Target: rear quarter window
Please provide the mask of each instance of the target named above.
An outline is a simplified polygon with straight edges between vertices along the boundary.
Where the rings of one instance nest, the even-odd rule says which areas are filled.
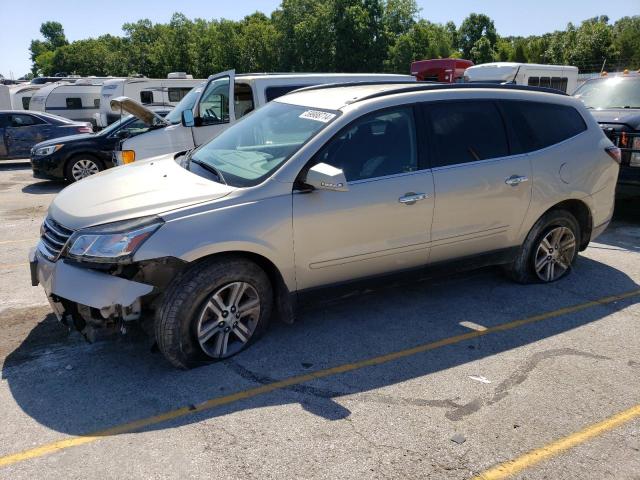
[[[500,105],[504,113],[506,121],[510,128],[513,136],[511,143],[512,153],[526,153],[554,145],[572,137],[586,130],[587,126],[579,112],[573,107],[565,105],[538,102],[518,101],[501,101]]]

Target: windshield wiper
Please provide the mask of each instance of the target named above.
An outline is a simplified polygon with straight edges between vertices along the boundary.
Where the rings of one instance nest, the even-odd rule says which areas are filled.
[[[189,153],[189,163],[194,163],[213,174],[223,183],[227,186],[227,183],[224,177],[220,171],[211,165],[202,161],[195,159],[191,158],[191,153]]]

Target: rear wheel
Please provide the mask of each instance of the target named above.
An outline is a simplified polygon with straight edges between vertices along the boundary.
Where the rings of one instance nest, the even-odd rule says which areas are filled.
[[[563,210],[552,210],[539,219],[529,233],[515,261],[507,267],[507,271],[511,278],[520,283],[549,283],[560,279],[570,271],[577,258],[578,248],[581,240],[579,224],[572,214]]]
[[[219,258],[198,264],[178,277],[168,289],[161,306],[155,326],[155,334],[158,347],[172,364],[179,368],[190,368],[217,360],[230,357],[242,351],[261,336],[267,327],[273,303],[273,293],[268,277],[260,267],[250,261],[240,258]]]
[[[101,162],[93,156],[88,154],[80,155],[73,158],[66,164],[65,175],[70,182],[75,182],[99,172],[104,169]]]

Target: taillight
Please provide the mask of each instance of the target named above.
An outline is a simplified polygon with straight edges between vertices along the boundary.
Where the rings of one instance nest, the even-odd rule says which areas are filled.
[[[77,128],[78,133],[92,133],[93,131],[94,130],[90,127],[86,126],[82,126]]]
[[[615,146],[609,146],[605,148],[605,152],[615,161],[619,164],[620,164],[622,159],[621,152],[620,148],[619,148]]]

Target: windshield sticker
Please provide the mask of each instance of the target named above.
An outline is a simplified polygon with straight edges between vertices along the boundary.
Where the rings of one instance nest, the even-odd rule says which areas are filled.
[[[304,118],[321,122],[326,123],[333,119],[336,115],[332,113],[321,111],[311,110],[307,110],[300,115],[299,118]]]

